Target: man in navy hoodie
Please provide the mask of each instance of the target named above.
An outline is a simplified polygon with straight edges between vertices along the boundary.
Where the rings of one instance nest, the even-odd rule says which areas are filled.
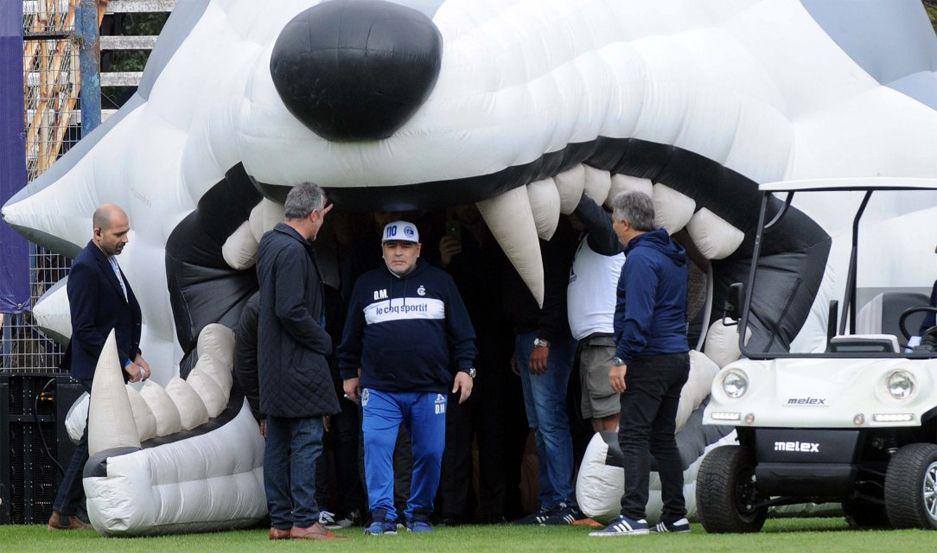
[[[471,394],[475,372],[475,334],[467,311],[452,278],[445,272],[419,260],[420,244],[417,226],[405,221],[396,221],[385,225],[382,242],[384,267],[367,272],[357,280],[351,297],[339,355],[339,364],[345,393],[352,400],[360,400],[363,410],[365,476],[372,522],[365,530],[366,535],[396,534],[397,515],[393,502],[394,481],[393,456],[400,424],[405,422],[411,431],[413,466],[410,495],[405,513],[406,527],[413,532],[428,532],[433,530],[428,521],[439,482],[442,457],[444,449],[447,395],[450,389],[463,403]]]
[[[621,515],[605,528],[589,535],[594,536],[636,535],[649,533],[645,512],[649,491],[649,452],[656,459],[662,487],[663,510],[660,522],[652,529],[657,532],[689,532],[683,493],[683,468],[675,440],[675,418],[681,391],[689,372],[686,307],[687,303],[687,263],[685,249],[673,242],[665,229],[655,229],[653,201],[642,192],[623,192],[612,200],[614,230],[625,247],[626,260],[619,279],[614,324],[617,357],[612,362],[609,377],[610,387],[621,394],[619,436],[625,474],[625,490],[621,503]]]

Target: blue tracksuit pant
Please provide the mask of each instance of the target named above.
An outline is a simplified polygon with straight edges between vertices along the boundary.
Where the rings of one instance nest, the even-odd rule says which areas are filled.
[[[365,477],[367,486],[369,508],[375,520],[396,521],[397,517],[393,501],[394,481],[393,456],[400,423],[406,423],[411,433],[413,464],[411,491],[405,514],[407,520],[427,520],[433,510],[433,502],[439,482],[441,464],[445,442],[445,429],[447,394],[431,392],[385,392],[372,389],[363,389],[362,394]]]

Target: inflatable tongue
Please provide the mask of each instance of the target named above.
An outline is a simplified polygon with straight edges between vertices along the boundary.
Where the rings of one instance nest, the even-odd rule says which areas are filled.
[[[311,181],[324,187],[340,212],[429,210],[474,203],[535,300],[542,301],[545,286],[539,241],[551,237],[560,216],[570,213],[583,193],[602,203],[623,190],[643,190],[654,199],[659,224],[697,252],[712,268],[711,305],[723,306],[731,284],[746,279],[762,182],[815,179],[937,178],[933,146],[937,140],[937,42],[919,0],[721,0],[279,0],[274,4],[252,0],[190,0],[178,2],[147,63],[140,86],[126,104],[2,207],[3,219],[30,239],[57,253],[74,254],[87,242],[93,209],[101,202],[116,202],[128,211],[133,231],[120,263],[140,299],[144,323],[141,346],[154,370],[153,382],[124,397],[110,383],[91,415],[97,453],[85,479],[96,528],[113,534],[231,527],[262,517],[262,489],[256,479],[261,441],[228,377],[225,354],[190,374],[211,324],[232,328],[257,283],[253,268],[259,237],[279,220],[288,187]],[[823,342],[827,301],[841,288],[837,238],[848,208],[799,198],[764,238],[749,341],[756,350],[787,350],[793,344]],[[69,335],[67,296],[61,284],[37,302],[36,318],[58,340]],[[937,196],[923,193],[907,201],[885,202],[876,217],[934,221]],[[933,280],[934,267],[922,262],[904,267],[877,267],[884,280],[868,286],[917,286]],[[898,225],[876,237],[884,246],[910,239]],[[937,225],[920,224],[912,238],[937,243]],[[783,199],[774,198],[768,216],[783,208]]]

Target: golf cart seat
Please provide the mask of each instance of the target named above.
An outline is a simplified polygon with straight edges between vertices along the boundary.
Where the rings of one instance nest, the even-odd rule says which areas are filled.
[[[856,334],[883,334],[898,337],[902,336],[899,326],[899,317],[907,308],[925,306],[929,305],[929,298],[925,294],[913,292],[885,292],[874,296],[857,314]],[[917,330],[923,320],[925,313],[917,313],[909,317],[907,328]]]
[[[842,335],[832,338],[829,344],[828,352],[857,352],[880,353],[897,353],[900,351],[897,337],[895,335],[881,334],[860,334],[855,335]]]

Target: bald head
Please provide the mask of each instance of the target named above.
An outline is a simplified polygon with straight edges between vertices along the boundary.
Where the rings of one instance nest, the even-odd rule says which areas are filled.
[[[92,217],[93,227],[93,242],[107,255],[119,255],[128,241],[129,225],[129,218],[122,208],[114,204],[103,204],[96,209]]]
[[[128,218],[124,210],[115,204],[103,204],[94,211],[92,219],[94,229],[99,229],[106,230],[113,225],[122,221],[126,223]]]

